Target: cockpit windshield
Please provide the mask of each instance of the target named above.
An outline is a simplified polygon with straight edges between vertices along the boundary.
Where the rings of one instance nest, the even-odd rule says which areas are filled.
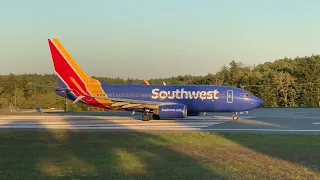
[[[240,96],[246,98],[252,95],[251,93],[241,93]]]

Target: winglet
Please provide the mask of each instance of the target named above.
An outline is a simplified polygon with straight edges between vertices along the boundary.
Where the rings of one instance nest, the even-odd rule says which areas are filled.
[[[144,79],[144,81],[146,85],[150,85],[147,79]]]

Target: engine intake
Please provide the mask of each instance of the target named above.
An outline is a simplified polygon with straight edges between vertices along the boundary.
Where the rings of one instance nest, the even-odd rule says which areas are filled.
[[[158,114],[161,118],[161,119],[166,118],[185,118],[187,115],[187,107],[185,105],[179,104],[174,104],[170,105],[164,105],[159,107]]]

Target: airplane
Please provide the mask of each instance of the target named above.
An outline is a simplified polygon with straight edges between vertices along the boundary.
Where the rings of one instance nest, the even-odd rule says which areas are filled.
[[[140,84],[110,84],[102,82],[87,75],[80,67],[56,37],[55,38],[47,39],[58,83],[58,87],[39,85],[38,86],[54,89],[57,95],[70,99],[74,104],[78,102],[97,107],[106,109],[139,112],[143,113],[142,117],[142,121],[147,121],[151,120],[151,113],[154,120],[165,119],[174,119],[185,118],[188,116],[196,116],[203,112],[233,112],[232,116],[233,120],[238,120],[238,113],[247,112],[263,105],[264,101],[251,93],[243,89],[229,86],[203,85],[168,85],[163,82],[163,85],[154,85],[145,80],[146,85]]]

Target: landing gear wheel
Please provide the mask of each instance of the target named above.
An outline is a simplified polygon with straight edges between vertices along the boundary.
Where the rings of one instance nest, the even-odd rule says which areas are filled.
[[[160,116],[155,114],[153,114],[153,119],[155,120],[159,120],[160,118]]]
[[[233,120],[238,120],[238,116],[234,115],[232,116]]]
[[[142,117],[142,121],[149,121],[151,118],[152,117],[148,114],[144,114]]]

